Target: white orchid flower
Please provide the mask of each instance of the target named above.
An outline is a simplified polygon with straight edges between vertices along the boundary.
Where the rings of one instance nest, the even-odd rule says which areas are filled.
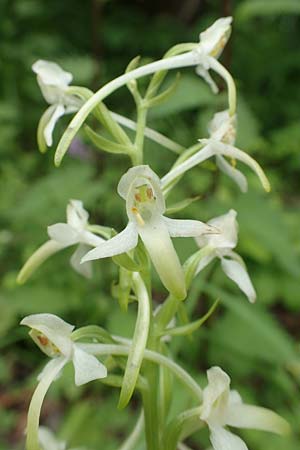
[[[51,146],[53,142],[52,134],[56,123],[64,114],[75,112],[82,106],[82,101],[77,97],[66,92],[73,78],[72,74],[63,70],[59,65],[53,62],[42,60],[38,60],[32,65],[32,69],[37,75],[37,80],[45,100],[51,105],[45,112],[42,117],[39,126],[44,137],[47,146]]]
[[[213,69],[216,70],[216,61],[222,52],[231,34],[231,29],[232,17],[224,17],[226,18],[221,18],[216,21],[207,29],[198,36],[200,40],[198,50],[203,56],[203,61],[196,68],[196,73],[203,78],[210,86],[214,93],[218,93],[218,88],[214,81],[209,74],[209,69]],[[225,78],[225,70],[222,65],[217,65],[220,74]],[[224,73],[220,73],[220,68],[224,69]]]
[[[72,333],[74,326],[66,322],[60,318],[52,314],[35,314],[25,317],[20,323],[31,328],[30,335],[33,340],[44,353],[51,358],[38,377],[39,383],[32,397],[28,412],[26,448],[31,449],[39,449],[40,434],[39,433],[39,420],[42,404],[46,394],[53,381],[59,376],[63,368],[68,362],[72,361],[75,373],[75,385],[80,386],[93,380],[105,378],[107,375],[107,369],[96,357],[88,353],[90,343],[85,345],[85,349],[82,348],[72,340]],[[49,450],[54,450],[50,446]]]
[[[180,262],[170,237],[186,237],[199,236],[213,231],[211,227],[199,221],[171,219],[163,216],[166,208],[164,198],[161,190],[159,177],[146,165],[142,165],[131,168],[122,177],[118,185],[118,192],[121,197],[126,200],[126,208],[129,221],[127,227],[116,236],[100,245],[86,254],[82,260],[83,262],[101,258],[109,257],[130,251],[137,246],[139,235],[143,242],[157,271],[164,286],[175,296],[183,299],[186,295],[184,275]]]
[[[202,411],[200,417],[202,421],[206,422],[210,430],[210,440],[214,450],[247,450],[247,446],[241,438],[227,430],[224,426],[262,430],[279,434],[287,434],[289,431],[289,424],[284,419],[274,412],[265,408],[243,403],[241,398],[237,391],[230,390],[230,378],[220,367],[212,367],[207,371],[208,383],[207,387],[203,390],[203,400]]]
[[[256,174],[259,178],[264,189],[268,192],[270,191],[270,184],[264,172],[258,163],[248,154],[234,146],[236,131],[236,117],[229,114],[228,109],[214,115],[212,120],[209,125],[210,138],[198,140],[205,145],[200,150],[180,164],[174,167],[167,175],[162,178],[162,185],[164,192],[169,190],[172,183],[177,178],[182,175],[188,170],[196,166],[202,162],[214,156],[216,157],[216,162],[220,169],[235,181],[243,192],[247,192],[247,181],[244,175],[232,165],[228,163],[225,157],[242,162],[250,167]]]
[[[48,257],[57,252],[72,245],[79,244],[76,250],[72,256],[70,262],[73,268],[82,275],[88,278],[92,276],[92,268],[90,263],[80,264],[82,256],[88,251],[90,247],[96,247],[105,240],[89,231],[88,230],[88,212],[84,209],[83,204],[80,200],[70,200],[66,211],[67,223],[58,223],[48,227],[48,234],[50,239],[37,250],[27,261],[19,273],[18,278],[18,283],[24,283],[35,269],[43,263]]]
[[[25,325],[31,327],[30,335],[39,348],[52,359],[45,367],[39,377],[40,380],[49,370],[53,370],[54,366],[63,366],[68,362],[72,360],[75,372],[75,384],[79,386],[93,380],[107,377],[107,372],[106,367],[93,356],[83,350],[72,341],[71,334],[75,327],[66,322],[57,316],[52,314],[34,314],[26,317],[21,321],[21,325]]]
[[[248,298],[250,302],[254,302],[256,299],[256,293],[253,286],[242,259],[238,254],[233,251],[237,244],[238,236],[238,224],[236,220],[237,212],[231,209],[228,213],[217,217],[209,221],[208,224],[219,229],[219,234],[203,236],[195,239],[199,247],[206,247],[208,250],[198,265],[197,272],[198,273],[203,269],[215,258],[219,258],[221,261],[221,266],[224,272],[231,280],[235,282]]]

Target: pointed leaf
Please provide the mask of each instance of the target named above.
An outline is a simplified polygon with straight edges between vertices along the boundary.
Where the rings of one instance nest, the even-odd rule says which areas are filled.
[[[108,139],[107,139],[94,131],[87,125],[86,126],[85,124],[84,129],[87,135],[91,140],[96,147],[109,153],[120,154],[127,154],[130,152],[130,148],[128,146],[114,142]]]

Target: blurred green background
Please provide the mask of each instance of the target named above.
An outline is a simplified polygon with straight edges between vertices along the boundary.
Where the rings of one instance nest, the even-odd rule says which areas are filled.
[[[91,221],[121,229],[127,221],[123,202],[116,193],[117,182],[130,163],[125,157],[109,155],[90,150],[84,136],[79,137],[59,170],[53,167],[53,148],[45,155],[39,154],[35,138],[37,123],[46,106],[31,70],[32,63],[41,58],[55,61],[74,74],[74,83],[95,89],[124,71],[128,62],[139,53],[145,62],[159,57],[171,46],[180,42],[197,41],[199,33],[220,16],[234,15],[233,34],[221,59],[235,77],[238,90],[238,146],[257,158],[268,174],[272,185],[272,194],[265,194],[254,175],[248,171],[249,193],[242,195],[233,183],[218,172],[212,162],[192,170],[179,185],[170,201],[201,194],[202,198],[184,210],[184,216],[207,220],[232,208],[237,209],[240,228],[239,253],[244,257],[258,294],[258,302],[252,307],[215,264],[208,268],[195,282],[187,304],[192,318],[206,312],[213,299],[220,297],[221,304],[213,317],[196,333],[192,342],[176,337],[172,347],[183,366],[204,383],[201,373],[213,365],[219,365],[231,375],[234,388],[238,389],[246,400],[274,409],[289,420],[293,428],[293,436],[284,439],[261,432],[240,432],[252,450],[299,450],[300,422],[300,189],[300,125],[300,1],[279,0],[209,1],[195,0],[175,1],[81,0],[0,0],[0,157],[0,259],[1,281],[0,306],[0,449],[23,449],[27,408],[39,373],[46,360],[18,323],[26,314],[50,311],[79,326],[96,322],[119,334],[130,335],[135,317],[134,309],[124,316],[109,292],[117,274],[117,268],[106,261],[96,262],[94,279],[87,282],[69,268],[68,261],[72,251],[66,250],[52,258],[23,286],[16,286],[16,276],[22,264],[37,247],[47,239],[46,226],[64,220],[66,203],[70,198],[81,199],[91,214]],[[117,392],[96,383],[77,389],[73,384],[72,371],[70,367],[51,389],[42,410],[42,423],[51,427],[73,447],[83,445],[92,450],[117,448],[135,422],[138,408],[138,397],[126,411],[117,411]],[[207,134],[206,127],[213,113],[226,107],[225,87],[220,83],[221,93],[215,97],[192,70],[184,70],[175,97],[150,111],[149,124],[187,147]],[[146,141],[147,159],[160,176],[166,172],[174,160],[172,153]],[[125,87],[107,99],[107,106],[134,119],[134,104]],[[194,435],[188,442],[194,450],[206,449],[209,445],[207,430]],[[189,401],[179,387],[174,390],[174,408],[191,407]],[[175,242],[183,260],[195,247],[193,240]],[[68,121],[66,116],[55,130],[56,142]],[[154,295],[158,302],[164,298],[157,280]],[[80,150],[83,146],[88,157],[82,160]]]

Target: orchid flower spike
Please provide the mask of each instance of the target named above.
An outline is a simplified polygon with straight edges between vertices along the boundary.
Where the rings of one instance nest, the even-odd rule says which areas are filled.
[[[66,92],[73,78],[72,74],[63,70],[60,66],[53,62],[42,60],[38,60],[33,64],[32,69],[37,75],[37,80],[44,97],[50,106],[43,115],[40,121],[38,129],[38,139],[41,152],[46,150],[46,146],[51,146],[53,142],[52,136],[55,125],[59,118],[65,114],[76,112],[82,106],[82,101],[77,97]]]
[[[229,76],[225,76],[227,71],[219,64],[216,61],[221,54],[231,34],[231,29],[232,17],[224,17],[226,18],[221,18],[216,21],[208,28],[199,34],[199,40],[200,38],[198,50],[204,56],[203,62],[196,67],[196,73],[203,78],[210,86],[214,93],[218,93],[218,88],[209,73],[209,69],[215,69],[225,80]],[[206,55],[209,58],[205,58]]]
[[[163,216],[166,208],[164,198],[161,190],[159,177],[146,165],[142,165],[131,168],[122,177],[118,186],[118,193],[126,202],[126,208],[129,221],[127,226],[121,233],[109,240],[102,243],[96,248],[88,252],[82,260],[83,262],[101,258],[109,257],[130,251],[137,246],[139,235],[147,249],[153,264],[163,284],[175,297],[183,299],[186,295],[185,283],[183,270],[170,237],[193,237],[216,231],[200,221],[171,219]]]
[[[209,221],[208,224],[219,229],[219,234],[207,236],[202,236],[196,239],[199,248],[206,247],[207,251],[198,266],[197,273],[204,269],[214,258],[219,258],[221,261],[221,266],[224,272],[231,280],[235,282],[242,291],[248,298],[249,302],[254,302],[256,299],[256,293],[241,257],[231,249],[236,248],[238,237],[238,224],[236,220],[237,212],[231,209],[228,213],[217,217]]]
[[[22,268],[18,276],[17,281],[22,284],[27,280],[34,270],[53,254],[72,245],[79,244],[76,250],[72,256],[70,262],[73,268],[82,275],[88,278],[92,276],[92,266],[88,263],[83,265],[79,264],[82,257],[90,247],[96,247],[105,240],[88,231],[88,221],[89,213],[84,209],[82,201],[76,200],[70,200],[66,211],[67,223],[58,223],[48,227],[48,234],[50,239],[34,252]]]
[[[226,425],[234,427],[262,430],[279,434],[287,434],[290,428],[287,421],[274,412],[265,408],[243,403],[241,398],[237,391],[230,390],[230,378],[220,367],[212,367],[207,371],[208,383],[207,387],[203,390],[203,404],[200,419],[208,424],[210,432],[210,440],[214,450],[246,450],[248,449],[245,443],[242,439],[225,428]]]
[[[180,164],[174,167],[167,175],[162,178],[162,184],[164,191],[168,190],[173,181],[190,169],[215,155],[218,167],[238,184],[242,192],[247,192],[247,181],[245,176],[228,162],[224,157],[228,157],[232,160],[238,160],[249,166],[256,174],[260,180],[263,187],[268,193],[270,190],[270,184],[261,166],[248,154],[234,146],[236,131],[236,116],[230,116],[227,109],[214,115],[212,120],[209,125],[210,138],[198,140],[205,145],[196,153]]]

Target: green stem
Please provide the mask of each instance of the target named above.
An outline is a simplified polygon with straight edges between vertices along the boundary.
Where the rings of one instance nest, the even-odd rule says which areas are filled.
[[[166,367],[177,377],[179,381],[185,385],[188,390],[192,393],[193,397],[200,401],[202,400],[202,390],[192,377],[181,367],[173,361],[166,357],[154,351],[149,350],[145,350],[144,355],[144,359],[151,361],[159,365]],[[121,356],[128,355],[130,350],[129,346],[122,345],[98,344],[92,344],[77,344],[81,348],[86,351],[92,354],[97,355],[110,355]]]
[[[147,115],[147,107],[143,104],[143,100],[137,107],[137,121],[136,134],[134,146],[135,148],[135,165],[139,165],[143,163],[143,151],[145,132],[146,123]]]

